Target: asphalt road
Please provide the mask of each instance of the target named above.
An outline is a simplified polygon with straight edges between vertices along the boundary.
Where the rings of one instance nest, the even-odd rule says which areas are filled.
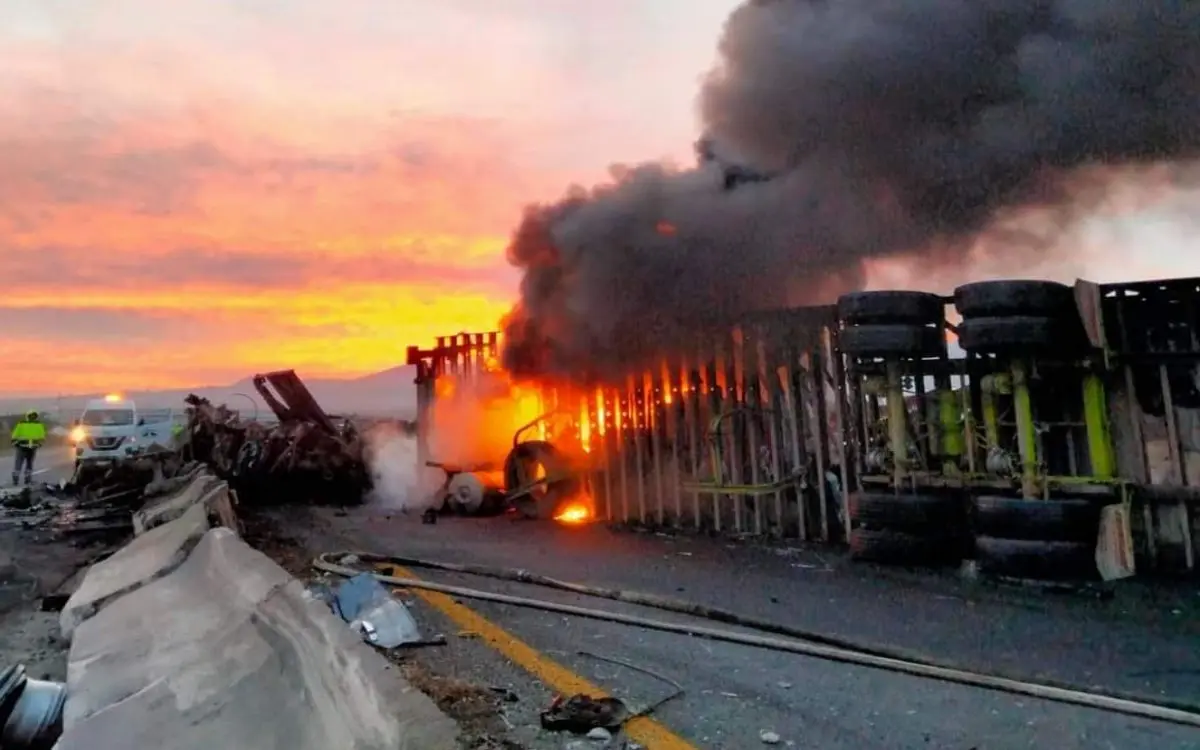
[[[1200,702],[1200,595],[1191,590],[1160,597],[1129,587],[1109,601],[966,585],[953,578],[863,568],[819,551],[789,548],[765,549],[715,540],[672,537],[496,519],[444,519],[435,526],[363,510],[346,515],[320,511],[310,520],[326,529],[322,538],[380,553],[517,568],[576,582],[670,595],[826,633],[905,648],[973,668]],[[663,746],[740,750],[763,745],[760,732],[776,732],[785,746],[836,750],[1066,748],[1153,750],[1200,748],[1200,731],[822,660],[521,608],[464,599],[461,603],[550,659],[633,704],[652,701],[670,690],[645,675],[578,653],[586,651],[625,660],[681,682],[687,694],[661,708],[654,716],[687,743]],[[477,639],[451,637],[451,646],[422,655],[470,679],[508,686],[524,698],[512,723],[536,723],[536,710],[552,693],[545,674],[527,673]],[[677,621],[685,617],[513,583],[419,570],[428,580]],[[416,608],[426,628],[453,636],[461,626],[427,605]],[[532,732],[529,747],[563,747],[561,739],[550,742]]]
[[[34,481],[54,484],[62,480],[69,480],[73,472],[74,458],[73,447],[69,445],[48,445],[39,450],[35,460]],[[14,453],[10,450],[0,451],[0,487],[10,484],[14,458]]]

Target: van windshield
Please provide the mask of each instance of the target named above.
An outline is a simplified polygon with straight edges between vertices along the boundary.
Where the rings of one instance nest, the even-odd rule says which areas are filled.
[[[134,411],[130,409],[105,409],[101,410],[88,411],[83,414],[81,421],[84,426],[125,426],[132,425],[134,420]]]

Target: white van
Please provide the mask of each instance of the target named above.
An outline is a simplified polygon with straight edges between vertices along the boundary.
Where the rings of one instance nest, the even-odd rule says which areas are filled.
[[[133,401],[109,395],[103,399],[95,399],[88,402],[83,413],[72,430],[70,437],[75,446],[76,465],[87,464],[111,463],[132,457],[154,441],[155,434],[152,429],[148,429],[144,418],[139,415],[136,405]]]

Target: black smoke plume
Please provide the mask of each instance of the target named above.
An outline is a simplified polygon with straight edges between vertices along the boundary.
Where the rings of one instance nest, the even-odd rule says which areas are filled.
[[[519,301],[506,322],[505,366],[520,377],[604,378],[643,364],[705,326],[756,309],[825,301],[862,283],[864,259],[909,254],[938,265],[965,264],[968,248],[1005,209],[1077,205],[1079,174],[1130,175],[1129,166],[1192,161],[1200,146],[1200,3],[1195,0],[750,0],[732,12],[719,43],[719,62],[702,87],[698,102],[706,136],[699,146],[699,166],[681,170],[658,164],[613,169],[613,183],[589,189],[574,188],[559,203],[529,208],[508,249],[509,260],[524,271]]]

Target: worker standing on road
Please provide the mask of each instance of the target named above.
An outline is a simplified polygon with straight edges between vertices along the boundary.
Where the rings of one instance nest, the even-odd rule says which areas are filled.
[[[15,449],[15,459],[12,475],[12,485],[17,485],[21,477],[22,467],[24,471],[24,482],[27,486],[32,483],[33,467],[37,451],[46,440],[46,430],[36,411],[29,411],[22,420],[16,423],[11,433],[11,442]]]

